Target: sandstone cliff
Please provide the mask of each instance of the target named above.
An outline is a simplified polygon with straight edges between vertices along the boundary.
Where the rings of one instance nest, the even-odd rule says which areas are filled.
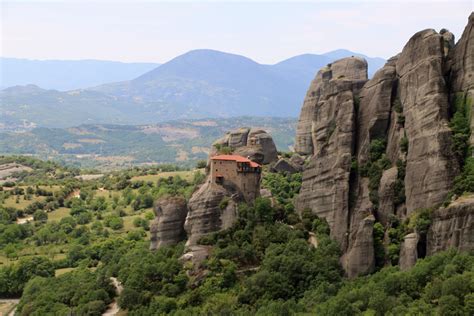
[[[462,95],[465,104],[471,105],[474,82],[473,13],[459,43],[454,46],[454,36],[445,29],[439,33],[430,29],[418,32],[408,41],[401,53],[387,61],[386,65],[367,81],[367,65],[365,61],[355,57],[339,60],[320,70],[309,87],[300,115],[295,142],[296,153],[310,156],[310,161],[303,173],[303,183],[295,205],[299,211],[309,208],[318,216],[326,218],[331,228],[331,236],[338,241],[343,252],[341,263],[350,277],[371,272],[374,268],[374,243],[372,226],[379,221],[387,231],[396,223],[405,220],[420,208],[438,208],[446,199],[462,167],[453,152],[453,133],[449,124],[453,111],[453,100]],[[435,212],[433,224],[427,242],[433,250],[446,249],[448,245],[463,249],[473,249],[470,239],[456,237],[448,232],[448,227],[463,227],[461,235],[472,234],[472,214],[474,203],[464,207],[463,211],[452,211],[452,207]],[[401,240],[402,257],[400,262],[404,267],[413,264],[417,257],[416,248],[422,238]],[[432,240],[443,239],[443,245]],[[470,124],[474,128],[474,117]],[[450,221],[445,219],[449,212]]]
[[[170,245],[174,245],[185,238],[184,224],[187,214],[187,207],[185,199],[181,197],[167,197],[156,202],[154,210],[156,218],[153,221],[150,228],[151,238],[151,242],[150,249],[154,250],[163,246]]]
[[[237,203],[243,199],[238,192],[233,192],[223,186],[214,184],[207,180],[192,196],[188,203],[188,207],[189,211],[187,215],[184,227],[188,235],[187,245],[195,245],[201,237],[207,234],[228,228],[234,223],[237,218]]]
[[[433,213],[432,224],[428,232],[427,241],[427,254],[429,255],[439,251],[446,250],[453,247],[465,251],[469,251],[474,249],[474,195],[466,197],[462,197],[447,207],[440,208]]]

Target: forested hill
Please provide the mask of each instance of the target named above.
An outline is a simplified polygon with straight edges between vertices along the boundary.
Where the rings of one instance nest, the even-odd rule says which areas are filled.
[[[223,135],[228,131],[244,126],[250,126],[267,130],[272,136],[278,149],[284,151],[289,151],[294,141],[296,118],[274,118],[236,117],[231,119],[178,120],[158,124],[134,126],[122,125],[83,125],[66,129],[58,128],[37,128],[22,132],[0,132],[0,153],[7,154],[24,154],[33,155],[46,159],[51,159],[71,165],[87,167],[98,167],[107,169],[120,168],[136,165],[154,163],[171,163],[183,166],[194,166],[196,161],[207,158],[212,142]]]

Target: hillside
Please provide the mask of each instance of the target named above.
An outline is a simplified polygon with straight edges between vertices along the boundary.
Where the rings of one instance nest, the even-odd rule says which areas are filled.
[[[0,88],[5,88],[18,85],[26,85],[33,84],[45,89],[52,89],[62,91],[80,89],[107,83],[126,80],[130,80],[160,65],[156,63],[126,63],[110,61],[92,60],[36,60],[0,57]]]
[[[199,159],[206,159],[212,142],[227,131],[244,126],[253,126],[269,131],[273,136],[279,150],[288,151],[293,144],[296,120],[291,118],[265,118],[238,117],[229,119],[179,120],[150,125],[131,126],[127,125],[82,125],[66,129],[54,128],[36,128],[23,132],[0,132],[0,154],[26,154],[59,161],[84,167],[113,168],[122,168],[126,166],[154,163],[172,163],[181,165],[194,166]]]
[[[76,90],[65,92],[46,90],[31,86],[27,87],[16,86],[0,91],[0,128],[11,130],[32,126],[51,127],[70,127],[86,123],[91,124],[148,124],[177,119],[191,119],[211,117],[262,116],[296,117],[309,82],[319,68],[335,59],[324,55],[305,55],[297,56],[274,65],[262,65],[242,56],[209,50],[195,50],[180,56],[130,81],[111,83],[84,90]],[[371,70],[378,68],[381,64],[380,59],[370,59]],[[356,53],[342,50],[340,54],[352,55]]]
[[[163,247],[155,251],[149,251],[150,231],[154,229],[152,206],[154,200],[163,200],[170,196],[187,199],[203,179],[201,171],[173,171],[156,168],[137,168],[101,175],[96,179],[81,181],[78,176],[86,177],[83,171],[23,157],[0,158],[0,165],[15,163],[29,169],[17,176],[16,183],[6,185],[0,193],[0,296],[5,297],[21,297],[17,308],[20,313],[65,314],[72,309],[79,315],[100,315],[115,305],[123,315],[190,314],[283,315],[304,314],[339,315],[385,314],[391,311],[397,315],[438,313],[444,315],[453,310],[459,315],[472,315],[474,259],[472,255],[453,251],[443,252],[419,261],[412,269],[401,271],[396,267],[386,267],[368,277],[350,281],[344,278],[339,262],[338,245],[328,237],[329,228],[326,222],[307,212],[298,217],[291,206],[291,200],[299,191],[302,176],[264,173],[263,186],[272,192],[277,204],[273,206],[269,199],[259,199],[254,206],[242,205],[239,209],[239,220],[229,229],[208,236],[201,241],[211,252],[198,271],[194,269],[191,261],[182,262],[186,252],[184,243]],[[0,312],[8,313],[17,301],[0,300]],[[115,293],[113,283],[124,289],[119,293]]]

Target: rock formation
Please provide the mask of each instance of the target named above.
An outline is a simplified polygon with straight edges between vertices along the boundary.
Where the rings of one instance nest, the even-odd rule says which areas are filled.
[[[289,160],[284,158],[280,158],[271,168],[272,171],[277,172],[282,172],[292,174],[298,172],[298,170],[297,166],[294,166]]]
[[[401,245],[400,255],[399,266],[401,270],[405,270],[411,268],[416,262],[418,258],[417,248],[420,237],[417,233],[410,233],[404,237],[404,239]]]
[[[474,249],[474,195],[466,197],[461,197],[447,207],[441,208],[435,211],[432,217],[432,223],[428,232],[427,241],[427,254],[430,255],[442,250],[446,250],[450,248],[456,248],[465,251],[469,251]]]
[[[187,245],[195,245],[201,237],[209,233],[228,228],[234,223],[237,217],[237,202],[243,200],[239,193],[230,191],[222,186],[211,183],[207,180],[192,196],[188,203],[188,212],[184,226],[188,236]]]
[[[187,214],[187,207],[185,199],[181,197],[167,197],[157,201],[155,205],[154,212],[156,217],[153,221],[150,228],[151,238],[151,242],[150,249],[154,250],[163,246],[176,244],[185,238],[184,224]]]
[[[452,151],[453,141],[449,122],[453,109],[453,100],[461,95],[465,103],[473,109],[474,65],[474,17],[471,13],[468,25],[459,42],[455,46],[453,34],[443,29],[440,33],[429,29],[416,33],[407,43],[400,54],[388,60],[385,66],[367,81],[367,65],[365,61],[355,57],[339,60],[320,70],[310,85],[300,114],[295,142],[295,152],[311,157],[304,170],[302,187],[295,206],[300,212],[307,208],[328,221],[332,237],[339,242],[343,255],[341,262],[349,277],[370,273],[374,267],[372,225],[378,221],[388,230],[394,219],[404,220],[420,208],[437,208],[446,198],[461,168]],[[451,206],[437,211],[428,238],[428,253],[452,246],[462,249],[472,249],[472,211],[474,203],[467,206]],[[409,235],[402,244],[402,264],[405,268],[416,262],[419,239]],[[474,131],[474,114],[470,123]],[[474,144],[474,137],[472,132],[470,144]],[[459,233],[451,232],[455,226]]]
[[[474,50],[474,13],[470,13],[469,21],[460,39],[456,44],[453,49],[449,50],[448,59],[449,80],[451,85],[451,94],[452,99],[456,94],[461,94],[470,103],[471,113],[474,113]],[[474,115],[471,114],[470,124],[471,128],[471,131],[474,131]],[[474,147],[474,133],[471,133],[470,144]],[[445,32],[446,34],[450,32]]]
[[[303,174],[303,183],[296,204],[297,209],[311,208],[318,216],[326,218],[331,228],[331,236],[341,243],[346,244],[349,215],[349,185],[351,166],[351,159],[353,155],[354,143],[356,112],[355,102],[361,88],[367,79],[367,62],[359,57],[350,57],[335,62],[319,71],[311,85],[304,103],[296,137],[297,153],[313,155]],[[306,142],[306,136],[311,135],[311,142]],[[307,114],[312,124],[308,124]]]
[[[251,159],[251,160],[261,164],[267,164],[278,159],[276,146],[270,134],[263,130],[246,128],[242,128],[229,132],[222,138],[213,143],[213,147],[211,152],[211,156],[217,154],[218,150],[216,147],[229,147],[233,152],[235,154]]]

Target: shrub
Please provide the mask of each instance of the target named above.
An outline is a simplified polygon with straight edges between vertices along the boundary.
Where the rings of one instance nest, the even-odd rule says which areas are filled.
[[[199,160],[196,164],[196,168],[199,169],[206,168],[207,164],[207,161],[205,160]]]
[[[405,135],[400,141],[400,149],[402,153],[407,153],[408,151],[409,142],[407,137]]]
[[[226,209],[229,203],[230,199],[231,198],[225,197],[224,197],[219,204],[219,208],[222,210]]]

